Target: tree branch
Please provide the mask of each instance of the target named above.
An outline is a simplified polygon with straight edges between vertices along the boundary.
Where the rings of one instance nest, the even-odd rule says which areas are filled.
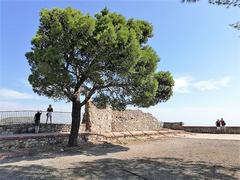
[[[109,84],[101,86],[94,85],[92,89],[87,93],[89,94],[85,97],[84,102],[83,100],[80,104],[81,106],[85,105],[95,92],[96,90],[112,87],[123,87],[129,85],[127,84],[121,84],[109,83]]]
[[[77,99],[80,93],[81,87],[81,86],[87,78],[87,76],[83,75],[82,75],[80,79],[77,83],[75,87],[74,94],[74,95]]]
[[[67,88],[63,90],[64,94],[71,100],[75,99],[73,97],[73,95],[70,91],[69,93],[69,88],[68,90]]]
[[[96,87],[93,87],[89,92],[87,96],[85,97],[84,101],[81,102],[80,105],[81,106],[85,105],[91,97],[95,92],[97,89]]]
[[[97,89],[102,89],[112,87],[124,87],[128,85],[129,84],[121,84],[113,83],[109,83],[109,84],[101,86],[96,86]]]

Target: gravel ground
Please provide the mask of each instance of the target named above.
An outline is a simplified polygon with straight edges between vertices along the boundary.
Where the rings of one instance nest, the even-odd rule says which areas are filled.
[[[64,148],[62,153],[59,148],[46,152],[36,153],[31,155],[6,159],[0,162],[0,180],[17,179],[110,179],[147,179],[151,180],[160,179],[167,179],[171,180],[180,179],[240,179],[240,135],[219,135],[187,134],[180,137],[170,138],[163,138],[153,141],[131,143],[127,145],[110,144],[108,143],[95,145],[91,145],[86,147]]]

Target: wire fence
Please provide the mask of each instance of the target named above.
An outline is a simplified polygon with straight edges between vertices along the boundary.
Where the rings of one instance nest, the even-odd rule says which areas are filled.
[[[34,116],[36,112],[37,111],[31,110],[26,110],[22,111],[0,111],[0,125],[4,125],[19,124],[34,123]],[[53,113],[52,121],[53,123],[62,124],[70,124],[71,122],[71,112],[66,112],[56,111],[54,112]],[[41,123],[45,123],[46,121],[46,111],[42,111],[41,119]]]

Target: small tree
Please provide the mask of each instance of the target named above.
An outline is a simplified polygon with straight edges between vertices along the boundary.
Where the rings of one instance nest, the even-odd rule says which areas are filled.
[[[152,31],[152,25],[145,21],[140,20],[128,19],[121,15],[116,13],[110,13],[106,8],[93,17],[88,14],[84,15],[78,10],[70,8],[62,9],[55,8],[51,10],[43,9],[40,13],[40,25],[36,34],[31,41],[32,46],[31,51],[25,54],[31,68],[31,73],[29,77],[29,81],[33,88],[33,91],[40,95],[44,95],[55,100],[66,100],[72,102],[72,122],[71,131],[68,144],[72,146],[77,144],[78,131],[79,132],[81,108],[92,98],[94,103],[98,106],[105,106],[108,104],[115,109],[125,109],[127,105],[133,105],[141,107],[148,107],[168,100],[172,94],[172,90],[174,83],[172,76],[169,72],[156,72],[157,65],[159,59],[156,53],[147,43],[148,39],[153,36]]]

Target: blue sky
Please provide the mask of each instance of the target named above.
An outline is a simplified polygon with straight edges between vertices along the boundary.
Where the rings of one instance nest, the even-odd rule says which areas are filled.
[[[64,111],[71,111],[71,105],[64,102],[55,102],[45,97],[40,97],[33,93],[30,85],[28,84],[27,79],[30,72],[28,64],[24,54],[30,50],[30,41],[35,34],[39,24],[39,13],[42,8],[64,7],[72,7],[93,15],[105,7],[108,7],[110,11],[114,11],[122,14],[128,18],[144,19],[152,23],[154,27],[154,37],[149,40],[149,44],[155,49],[161,60],[157,70],[167,70],[171,71],[174,77],[176,84],[173,97],[166,103],[161,104],[142,110],[151,113],[161,121],[182,121],[189,125],[213,125],[215,120],[224,117],[228,125],[240,125],[240,98],[239,94],[240,90],[240,32],[230,27],[229,24],[240,20],[240,12],[239,8],[226,8],[207,4],[207,0],[203,0],[196,4],[181,4],[179,0],[163,1],[151,0],[139,1],[135,0],[89,1],[39,1],[21,1],[1,0],[1,4],[0,75],[0,110],[41,109],[43,110],[47,108],[48,104],[52,104],[55,110]]]

